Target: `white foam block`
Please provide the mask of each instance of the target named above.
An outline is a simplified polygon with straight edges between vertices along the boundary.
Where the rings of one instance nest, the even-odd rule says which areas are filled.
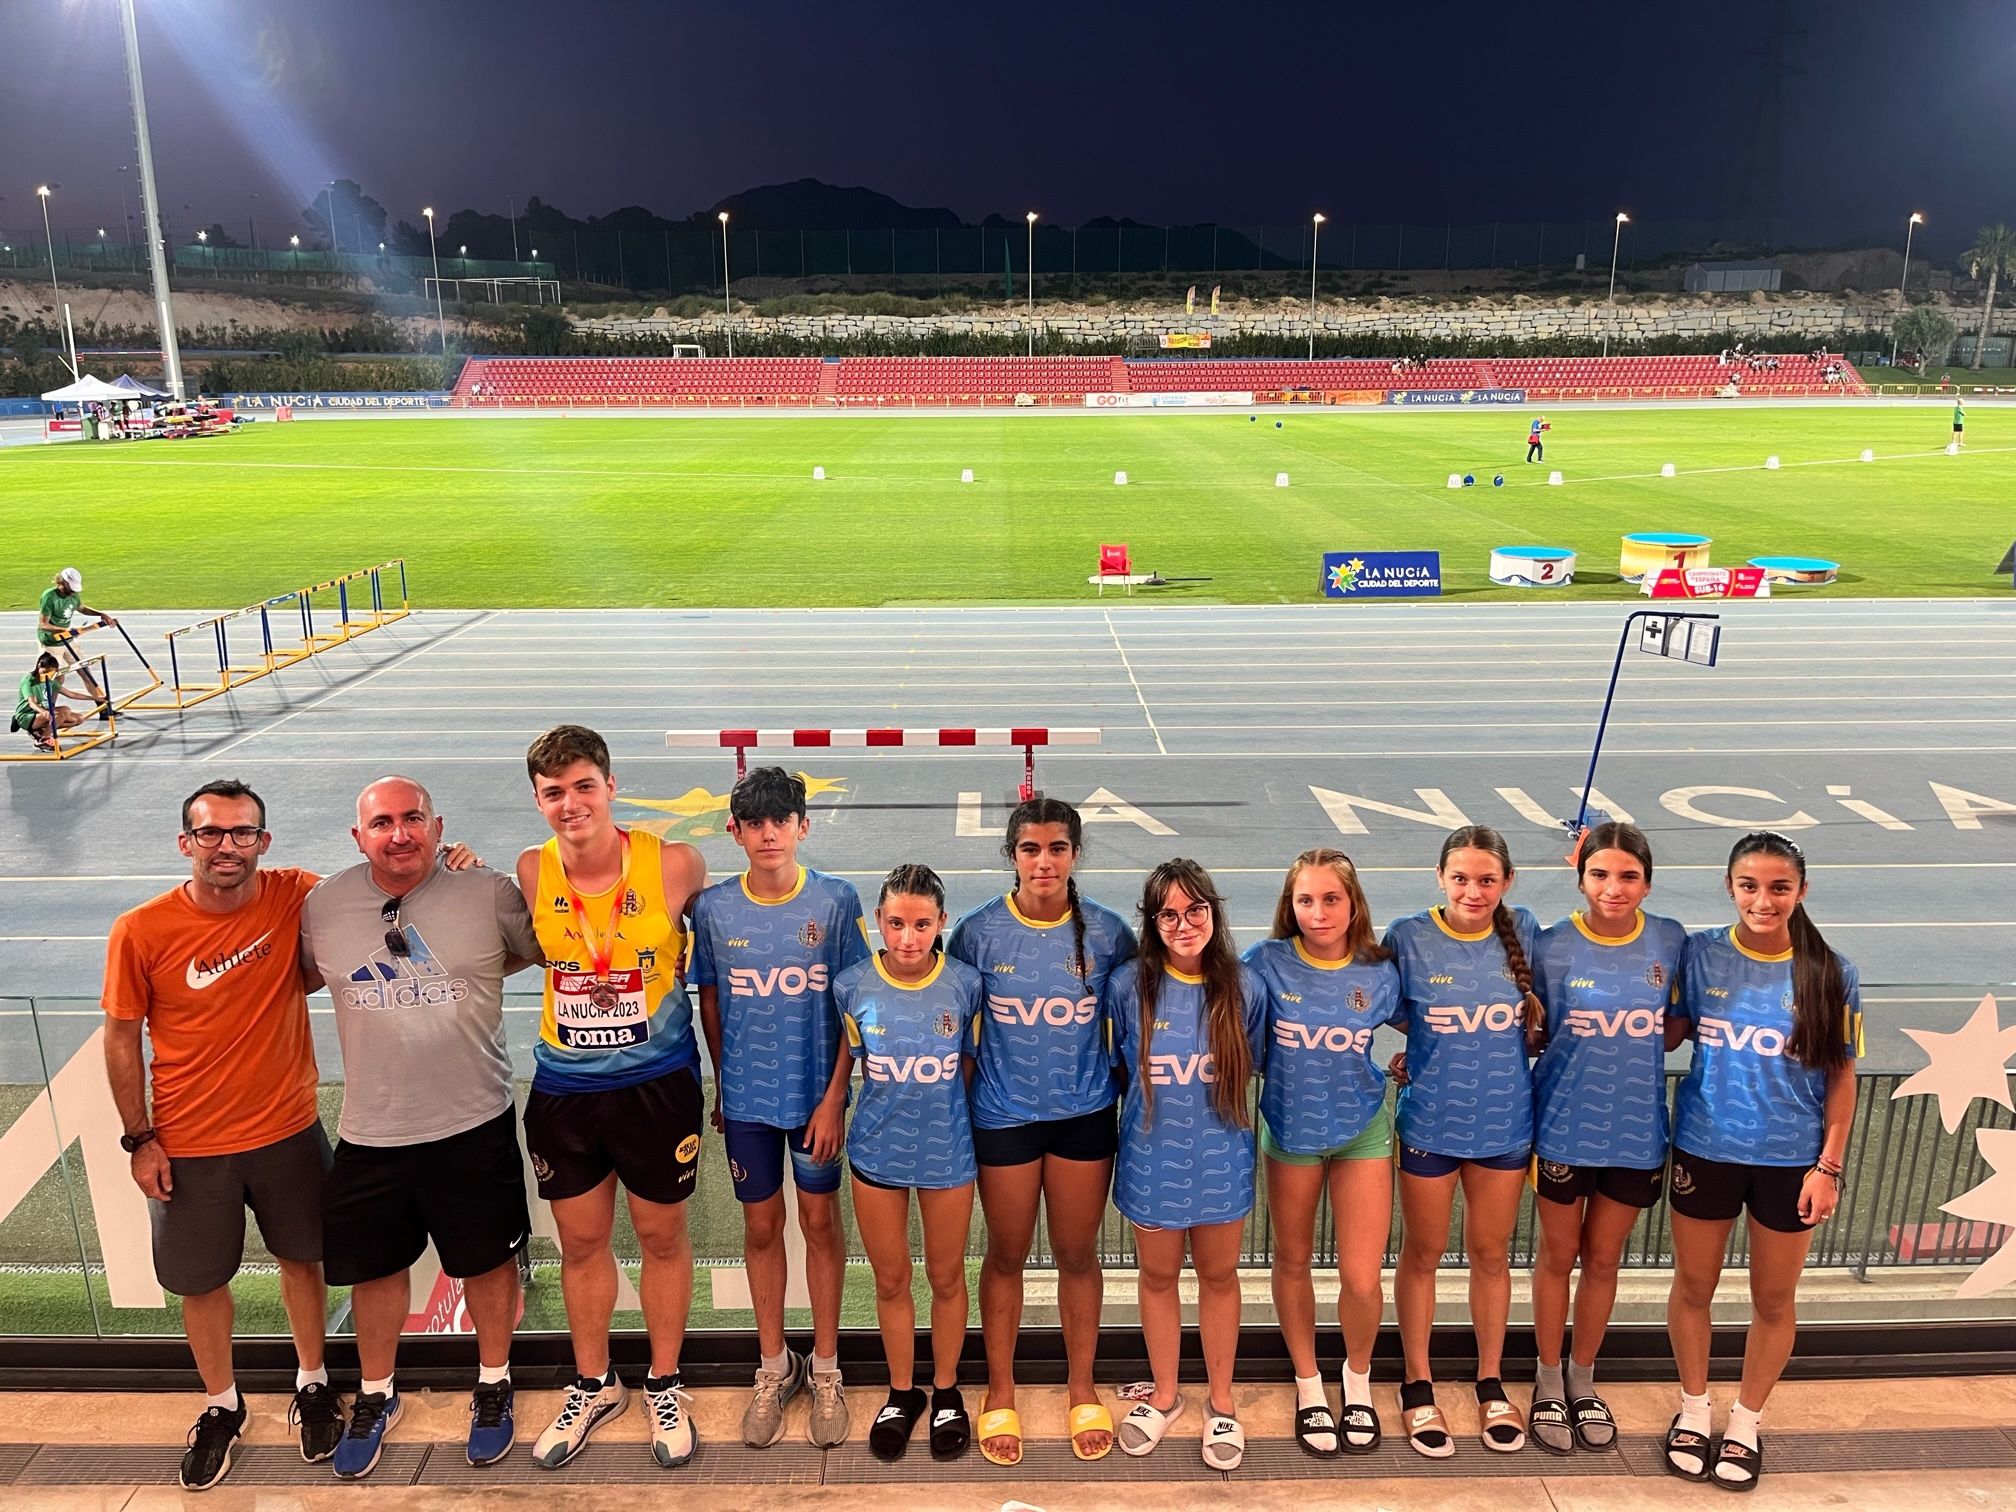
[[[1661,478],[1671,478],[1676,476],[1677,470],[1675,464],[1669,462],[1662,465],[1660,472]]]
[[[1563,484],[1563,475],[1558,471],[1553,471],[1549,473],[1547,481],[1550,486],[1559,486]]]
[[[1948,455],[1958,455],[1960,450],[1960,446],[1958,442],[1950,442],[1945,449]]]
[[[1281,488],[1285,488],[1290,486],[1290,479],[1289,474],[1285,472],[1281,472],[1276,474],[1275,481],[1275,486]]]
[[[821,466],[815,466],[812,473],[813,480],[824,480],[826,476],[825,469]]]
[[[1456,489],[1462,487],[1462,478],[1460,474],[1454,473],[1450,473],[1447,479],[1447,488]]]
[[[961,482],[971,484],[974,480],[974,471],[970,468],[962,470]]]
[[[1875,461],[1875,455],[1872,449],[1864,449],[1860,454],[1860,461],[1867,463]]]
[[[1116,486],[1125,486],[1128,482],[1128,474],[1123,470],[1117,470],[1114,475],[1113,481]]]
[[[1774,454],[1766,458],[1763,465],[1766,470],[1778,470],[1780,467],[1780,458]]]

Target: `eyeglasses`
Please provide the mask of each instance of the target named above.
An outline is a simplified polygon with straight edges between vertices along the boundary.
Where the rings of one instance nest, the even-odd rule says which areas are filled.
[[[228,837],[234,847],[242,849],[253,847],[266,832],[259,826],[241,826],[226,828],[205,826],[186,830],[186,834],[198,848],[209,850],[217,849]]]
[[[1169,930],[1174,929],[1182,922],[1201,927],[1212,917],[1212,906],[1209,902],[1196,901],[1180,912],[1166,907],[1151,917],[1159,929]]]
[[[381,906],[381,920],[386,926],[383,942],[387,950],[396,957],[405,958],[410,956],[411,948],[399,922],[399,916],[403,898],[391,897]]]

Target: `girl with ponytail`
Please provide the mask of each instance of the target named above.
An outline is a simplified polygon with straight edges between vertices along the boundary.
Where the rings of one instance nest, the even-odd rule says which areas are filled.
[[[1470,1313],[1478,1350],[1477,1397],[1481,1440],[1488,1450],[1513,1453],[1525,1444],[1524,1420],[1503,1390],[1500,1367],[1511,1292],[1509,1252],[1533,1138],[1533,1088],[1527,1041],[1545,1026],[1531,966],[1541,931],[1531,912],[1503,901],[1515,871],[1504,837],[1486,826],[1465,826],[1447,836],[1436,867],[1444,903],[1393,923],[1385,941],[1398,963],[1407,1043],[1396,1115],[1403,1239],[1394,1294],[1406,1364],[1401,1399],[1411,1446],[1432,1459],[1455,1453],[1450,1427],[1435,1400],[1429,1364],[1436,1282],[1459,1183],[1464,1199]]]
[[[1020,804],[1008,819],[1004,852],[1014,868],[1015,887],[961,917],[951,930],[946,951],[978,971],[986,984],[986,1017],[972,1097],[979,1194],[989,1236],[978,1289],[989,1382],[977,1432],[985,1459],[1010,1466],[1021,1460],[1022,1430],[1017,1412],[1014,1358],[1023,1302],[1023,1271],[1042,1211],[1058,1276],[1058,1306],[1067,1359],[1068,1429],[1075,1455],[1086,1461],[1104,1457],[1112,1447],[1115,1425],[1093,1382],[1103,1289],[1098,1247],[1117,1144],[1115,1087],[1099,1003],[1110,973],[1136,956],[1136,937],[1118,913],[1080,895],[1073,873],[1082,848],[1082,819],[1070,804],[1042,795]]]
[[[1760,1414],[1794,1347],[1796,1290],[1814,1231],[1838,1207],[1856,1092],[1855,1060],[1863,1051],[1858,973],[1833,952],[1805,911],[1806,859],[1793,840],[1773,832],[1752,832],[1734,844],[1724,878],[1737,922],[1690,936],[1682,963],[1680,1011],[1690,1022],[1694,1058],[1676,1099],[1671,1181],[1675,1267],[1668,1328],[1681,1378],[1681,1408],[1666,1437],[1665,1458],[1671,1472],[1693,1480],[1714,1478],[1727,1489],[1752,1490],[1762,1470]],[[1712,1301],[1734,1221],[1747,1209],[1752,1317],[1746,1330],[1742,1384],[1719,1447],[1710,1459],[1711,1405],[1707,1387]]]
[[[1141,907],[1141,952],[1132,968],[1115,973],[1104,996],[1115,1061],[1125,1080],[1113,1204],[1133,1224],[1138,1263],[1139,1316],[1153,1379],[1152,1394],[1129,1412],[1118,1427],[1121,1446],[1130,1456],[1150,1453],[1185,1407],[1178,1385],[1181,1324],[1178,1284],[1187,1246],[1198,1283],[1199,1331],[1209,1387],[1201,1454],[1211,1469],[1233,1470],[1243,1461],[1244,1435],[1236,1417],[1232,1390],[1241,1308],[1238,1268],[1245,1220],[1255,1199],[1255,1142],[1249,1095],[1262,1048],[1266,1000],[1260,981],[1238,959],[1224,903],[1207,872],[1194,861],[1179,859],[1158,865],[1146,880]]]

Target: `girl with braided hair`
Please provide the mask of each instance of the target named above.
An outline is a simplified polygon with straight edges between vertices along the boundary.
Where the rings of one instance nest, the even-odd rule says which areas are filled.
[[[1081,896],[1073,875],[1082,847],[1082,820],[1071,804],[1040,795],[1022,803],[1009,817],[1004,848],[1015,874],[1015,888],[962,916],[951,931],[946,951],[979,972],[986,985],[986,1017],[972,1099],[978,1186],[989,1238],[978,1289],[989,1384],[977,1430],[983,1457],[1010,1466],[1021,1461],[1022,1429],[1015,1407],[1014,1355],[1023,1305],[1023,1273],[1042,1209],[1058,1277],[1058,1305],[1067,1358],[1068,1428],[1074,1453],[1083,1461],[1104,1458],[1114,1442],[1114,1422],[1092,1380],[1104,1284],[1098,1249],[1117,1146],[1115,1085],[1098,1004],[1110,974],[1137,954],[1136,936],[1117,913]]]
[[[1444,903],[1393,923],[1385,939],[1399,966],[1407,1047],[1395,1073],[1407,1079],[1396,1105],[1403,1242],[1394,1286],[1405,1361],[1401,1399],[1411,1446],[1430,1458],[1447,1458],[1456,1449],[1449,1425],[1435,1401],[1429,1363],[1437,1271],[1446,1246],[1458,1183],[1464,1196],[1469,1309],[1478,1351],[1477,1397],[1482,1444],[1489,1450],[1512,1453],[1525,1445],[1524,1419],[1504,1393],[1499,1371],[1511,1292],[1509,1252],[1533,1140],[1533,1083],[1528,1044],[1542,1029],[1543,1012],[1533,992],[1533,967],[1541,930],[1531,912],[1503,901],[1515,872],[1506,840],[1487,826],[1465,826],[1447,836],[1436,867]]]

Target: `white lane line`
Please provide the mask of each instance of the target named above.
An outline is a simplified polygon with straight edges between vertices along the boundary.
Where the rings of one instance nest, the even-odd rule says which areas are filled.
[[[270,734],[299,715],[311,712],[318,707],[375,679],[452,640],[486,621],[479,617],[450,632],[446,637],[409,649],[363,677],[327,692],[310,703],[240,737],[214,752],[206,753],[199,759],[214,761],[256,738]]]
[[[565,678],[550,685],[556,691],[609,688],[639,692],[693,692],[718,702],[726,678],[732,677],[736,693],[783,693],[856,687],[843,678],[760,682],[725,670],[697,677],[693,684]],[[1838,673],[1798,675],[1724,673],[1717,668],[1714,683],[1766,683],[1792,686],[1815,681],[1855,682],[1900,681],[1910,682],[2016,680],[2016,672],[1912,673]],[[505,666],[492,675],[479,667],[457,669],[461,676],[495,675],[507,683],[403,683],[392,692],[537,690],[547,685],[526,681],[524,674]],[[1515,676],[1437,677],[1436,687],[1559,686],[1588,688],[1588,676]],[[1310,677],[1212,679],[1183,676],[1159,684],[1152,676],[1143,681],[1143,687],[1309,687]],[[989,687],[1038,687],[1053,690],[1069,675],[1094,676],[1105,670],[1104,663],[1045,662],[1050,673],[1039,679],[986,679]],[[1370,686],[1421,687],[1423,678],[1381,678],[1352,675],[1348,689]],[[1028,669],[1027,661],[992,663],[960,662],[960,672]],[[1223,670],[1220,661],[1191,663],[1164,662],[1159,670],[1170,673],[1188,666]],[[866,679],[858,684],[864,697],[895,684]],[[1450,702],[1472,703],[1490,701],[1468,696]],[[1922,695],[1927,698],[1953,696],[1942,693]],[[932,674],[922,671],[910,675],[921,678]],[[1702,701],[1722,701],[1713,695]]]
[[[1028,698],[1007,702],[884,697],[869,699],[830,698],[740,702],[735,705],[735,718],[759,725],[802,726],[806,712],[827,709],[852,710],[866,714],[882,711],[940,712],[932,717],[953,720],[962,715],[1020,711],[1025,724],[1045,706]],[[1935,725],[2016,723],[2016,717],[1937,717],[1829,719],[1796,714],[1783,719],[1731,718],[1714,721],[1717,729],[1780,725],[1883,724]],[[1773,705],[1787,702],[1840,703],[1887,702],[1951,704],[1944,695],[1795,695],[1782,699],[1766,696],[1743,698],[1657,698],[1659,708],[1678,703],[1722,705],[1742,703]],[[1183,710],[1336,708],[1341,699],[1284,700],[1264,697],[1245,699],[1163,699],[1165,715]],[[534,697],[528,689],[527,697],[508,703],[377,704],[375,711],[389,718],[428,714],[522,713]],[[720,710],[721,698],[696,698],[655,704],[623,699],[597,703],[570,699],[565,707],[576,714],[605,711],[640,713],[659,711],[675,713],[698,707]],[[1594,711],[1587,718],[1524,722],[1440,722],[1440,729],[1550,728],[1595,723]],[[1418,729],[1419,720],[1386,724],[1366,721],[1337,725],[1264,725],[1241,722],[1244,729],[1285,728]],[[1102,695],[1059,704],[1056,723],[1071,712],[1119,708],[1126,699]],[[1527,707],[1530,699],[1409,700],[1412,706],[1475,708],[1482,704]],[[1699,719],[1659,720],[1619,715],[1615,721],[1644,728],[1696,728]],[[328,717],[352,717],[364,710],[332,708],[320,711]],[[1973,695],[1977,698],[2016,702],[2016,695]]]
[[[1154,737],[1158,753],[1166,756],[1167,750],[1146,699],[1135,676],[1124,647],[1112,622],[1110,611],[1104,611],[1106,627],[1122,666],[1132,687],[1149,730]]]
[[[1096,752],[1052,750],[1044,761],[1293,761],[1305,763],[1335,761],[1413,762],[1432,757],[1513,761],[1560,756],[1586,758],[1587,746],[1558,748],[1536,747],[1507,752],[1470,749],[1257,751],[1242,749],[1210,751],[1130,751],[1109,747]],[[1929,746],[1605,747],[1612,756],[1729,756],[1733,755],[1862,756],[1903,754],[1963,757],[1978,754],[2016,753],[2016,745],[1946,745]],[[720,761],[726,753],[711,751],[679,755],[655,748],[623,754],[627,765],[690,765],[703,761]],[[260,756],[261,764],[314,765],[385,764],[383,755],[351,756]],[[429,753],[420,758],[431,763],[523,763],[523,753],[472,755]],[[973,762],[987,757],[912,750],[905,753],[905,762]],[[191,758],[180,755],[123,755],[120,763],[187,765]],[[384,735],[384,731],[317,731],[312,739],[317,743],[342,735]],[[626,733],[663,736],[660,727]]]

